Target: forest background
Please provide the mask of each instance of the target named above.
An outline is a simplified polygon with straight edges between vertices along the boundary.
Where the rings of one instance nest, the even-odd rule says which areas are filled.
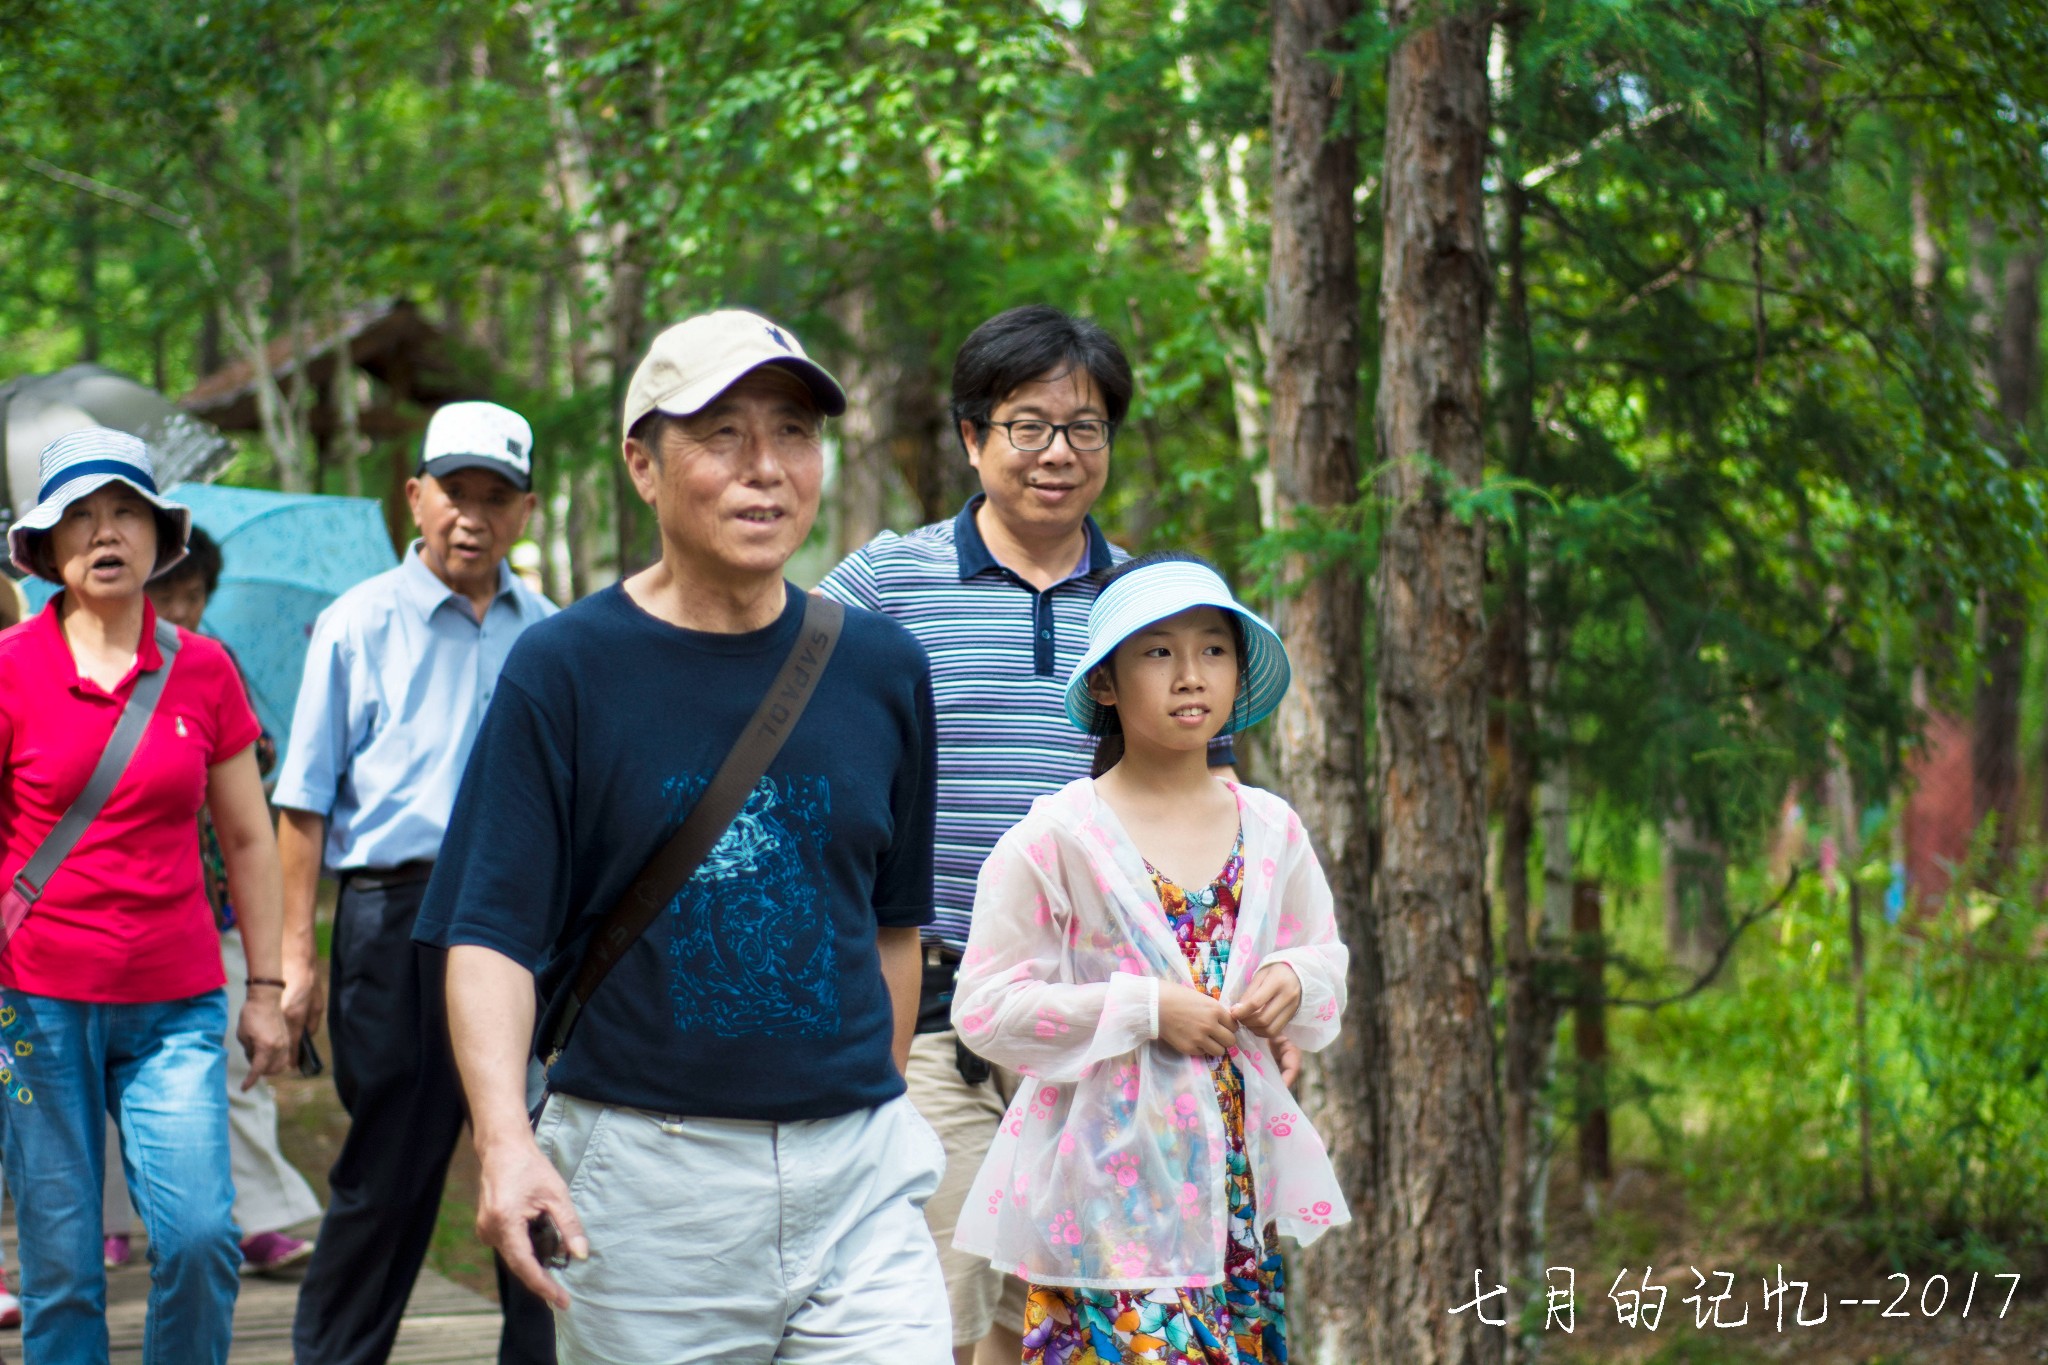
[[[1302,682],[1246,766],[1302,807],[1334,872],[1358,955],[1352,1039],[1308,1081],[1362,1216],[1300,1264],[1298,1348],[1307,1359],[1489,1360],[1579,1349],[1544,1330],[1543,1271],[1569,1218],[1603,1264],[1639,1263],[1657,1241],[1624,1197],[1631,1175],[1727,1247],[1785,1248],[1884,1275],[2035,1273],[2048,1220],[2042,891],[2048,828],[2040,361],[2048,8],[2034,0],[1551,0],[1500,7],[1321,0],[786,0],[308,4],[263,0],[0,0],[0,378],[96,360],[176,395],[235,365],[258,413],[225,480],[384,498],[398,533],[422,410],[330,351],[400,298],[430,319],[462,387],[528,413],[537,431],[539,574],[564,602],[648,561],[653,533],[616,460],[618,390],[651,332],[690,311],[743,304],[792,325],[853,395],[805,576],[877,532],[950,515],[975,486],[944,413],[951,350],[986,315],[1037,299],[1093,315],[1125,340],[1139,377],[1100,517],[1126,546],[1200,548],[1283,619]],[[1461,1313],[1476,1267],[1510,1289],[1513,1329]],[[1602,1272],[1583,1271],[1580,1311],[1612,1313]],[[1946,811],[1924,807],[1934,771],[1961,782]]]

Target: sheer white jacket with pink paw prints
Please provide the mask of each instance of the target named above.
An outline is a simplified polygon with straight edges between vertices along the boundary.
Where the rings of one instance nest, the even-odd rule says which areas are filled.
[[[1165,1288],[1222,1284],[1227,1226],[1227,1141],[1210,1066],[1157,1042],[1160,983],[1190,984],[1187,961],[1161,909],[1145,861],[1088,779],[1036,800],[1027,817],[1002,837],[980,874],[969,942],[960,971],[951,1018],[967,1047],[1024,1077],[960,1217],[954,1244],[1035,1283],[1097,1289]],[[1235,786],[1244,838],[1242,897],[1221,1000],[1234,1004],[1260,966],[1284,962],[1300,977],[1302,1002],[1285,1035],[1304,1050],[1321,1050],[1337,1036],[1345,1003],[1347,950],[1337,939],[1330,892],[1303,825],[1283,799],[1262,790]],[[1269,1044],[1240,1028],[1234,1056],[1244,1080],[1246,1152],[1259,1216],[1305,1245],[1351,1218],[1323,1142],[1282,1082]]]

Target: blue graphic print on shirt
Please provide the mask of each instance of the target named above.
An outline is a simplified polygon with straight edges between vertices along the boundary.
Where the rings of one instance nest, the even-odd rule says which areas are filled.
[[[829,833],[830,785],[825,777],[763,777],[693,878],[670,905],[670,992],[679,1031],[723,1037],[825,1037],[841,1027],[833,926],[820,894],[822,851]],[[708,783],[704,777],[674,778],[664,785],[673,821],[680,823]]]
[[[934,722],[928,663],[913,636],[887,618],[855,608],[810,704],[737,818],[689,885],[627,949],[582,1011],[567,1047],[549,1070],[551,1088],[586,1100],[667,1114],[780,1121],[833,1117],[889,1101],[905,1088],[891,1057],[894,1015],[881,964],[881,931],[912,929],[931,920]],[[610,910],[695,804],[788,657],[809,598],[791,585],[775,625],[735,636],[688,631],[650,616],[616,585],[527,630],[506,666],[476,742],[414,937],[436,948],[468,943],[492,949],[535,972],[540,1000],[559,1006]]]

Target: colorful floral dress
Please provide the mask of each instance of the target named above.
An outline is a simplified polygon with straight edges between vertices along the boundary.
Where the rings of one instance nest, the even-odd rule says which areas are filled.
[[[1115,1292],[1032,1285],[1026,1306],[1023,1365],[1283,1365],[1287,1358],[1284,1322],[1284,1270],[1276,1239],[1261,1231],[1244,1144],[1244,1088],[1238,1065],[1227,1057],[1212,1060],[1211,1067],[1228,1140],[1228,1237],[1225,1286]],[[1227,970],[1243,881],[1242,830],[1221,875],[1204,891],[1188,892],[1147,864],[1164,911],[1188,961],[1192,984],[1214,997],[1220,996]]]

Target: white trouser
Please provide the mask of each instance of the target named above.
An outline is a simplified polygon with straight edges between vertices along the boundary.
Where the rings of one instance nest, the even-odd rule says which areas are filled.
[[[906,1098],[836,1118],[782,1123],[720,1119],[672,1118],[551,1095],[536,1130],[541,1149],[562,1175],[591,1245],[591,1257],[557,1273],[573,1302],[556,1316],[560,1365],[684,1365],[688,1362],[776,1365],[950,1365],[951,1332],[938,1256],[921,1211],[940,1178],[945,1158],[939,1141]]]
[[[321,1215],[319,1200],[303,1176],[285,1158],[278,1145],[276,1104],[267,1081],[245,1091],[241,1088],[250,1066],[235,1032],[246,995],[247,966],[239,932],[231,930],[220,939],[226,979],[229,1031],[226,1039],[230,1162],[235,1194],[233,1216],[243,1238],[282,1229]],[[118,1129],[108,1120],[103,1222],[108,1233],[131,1233],[136,1224],[121,1160]]]

